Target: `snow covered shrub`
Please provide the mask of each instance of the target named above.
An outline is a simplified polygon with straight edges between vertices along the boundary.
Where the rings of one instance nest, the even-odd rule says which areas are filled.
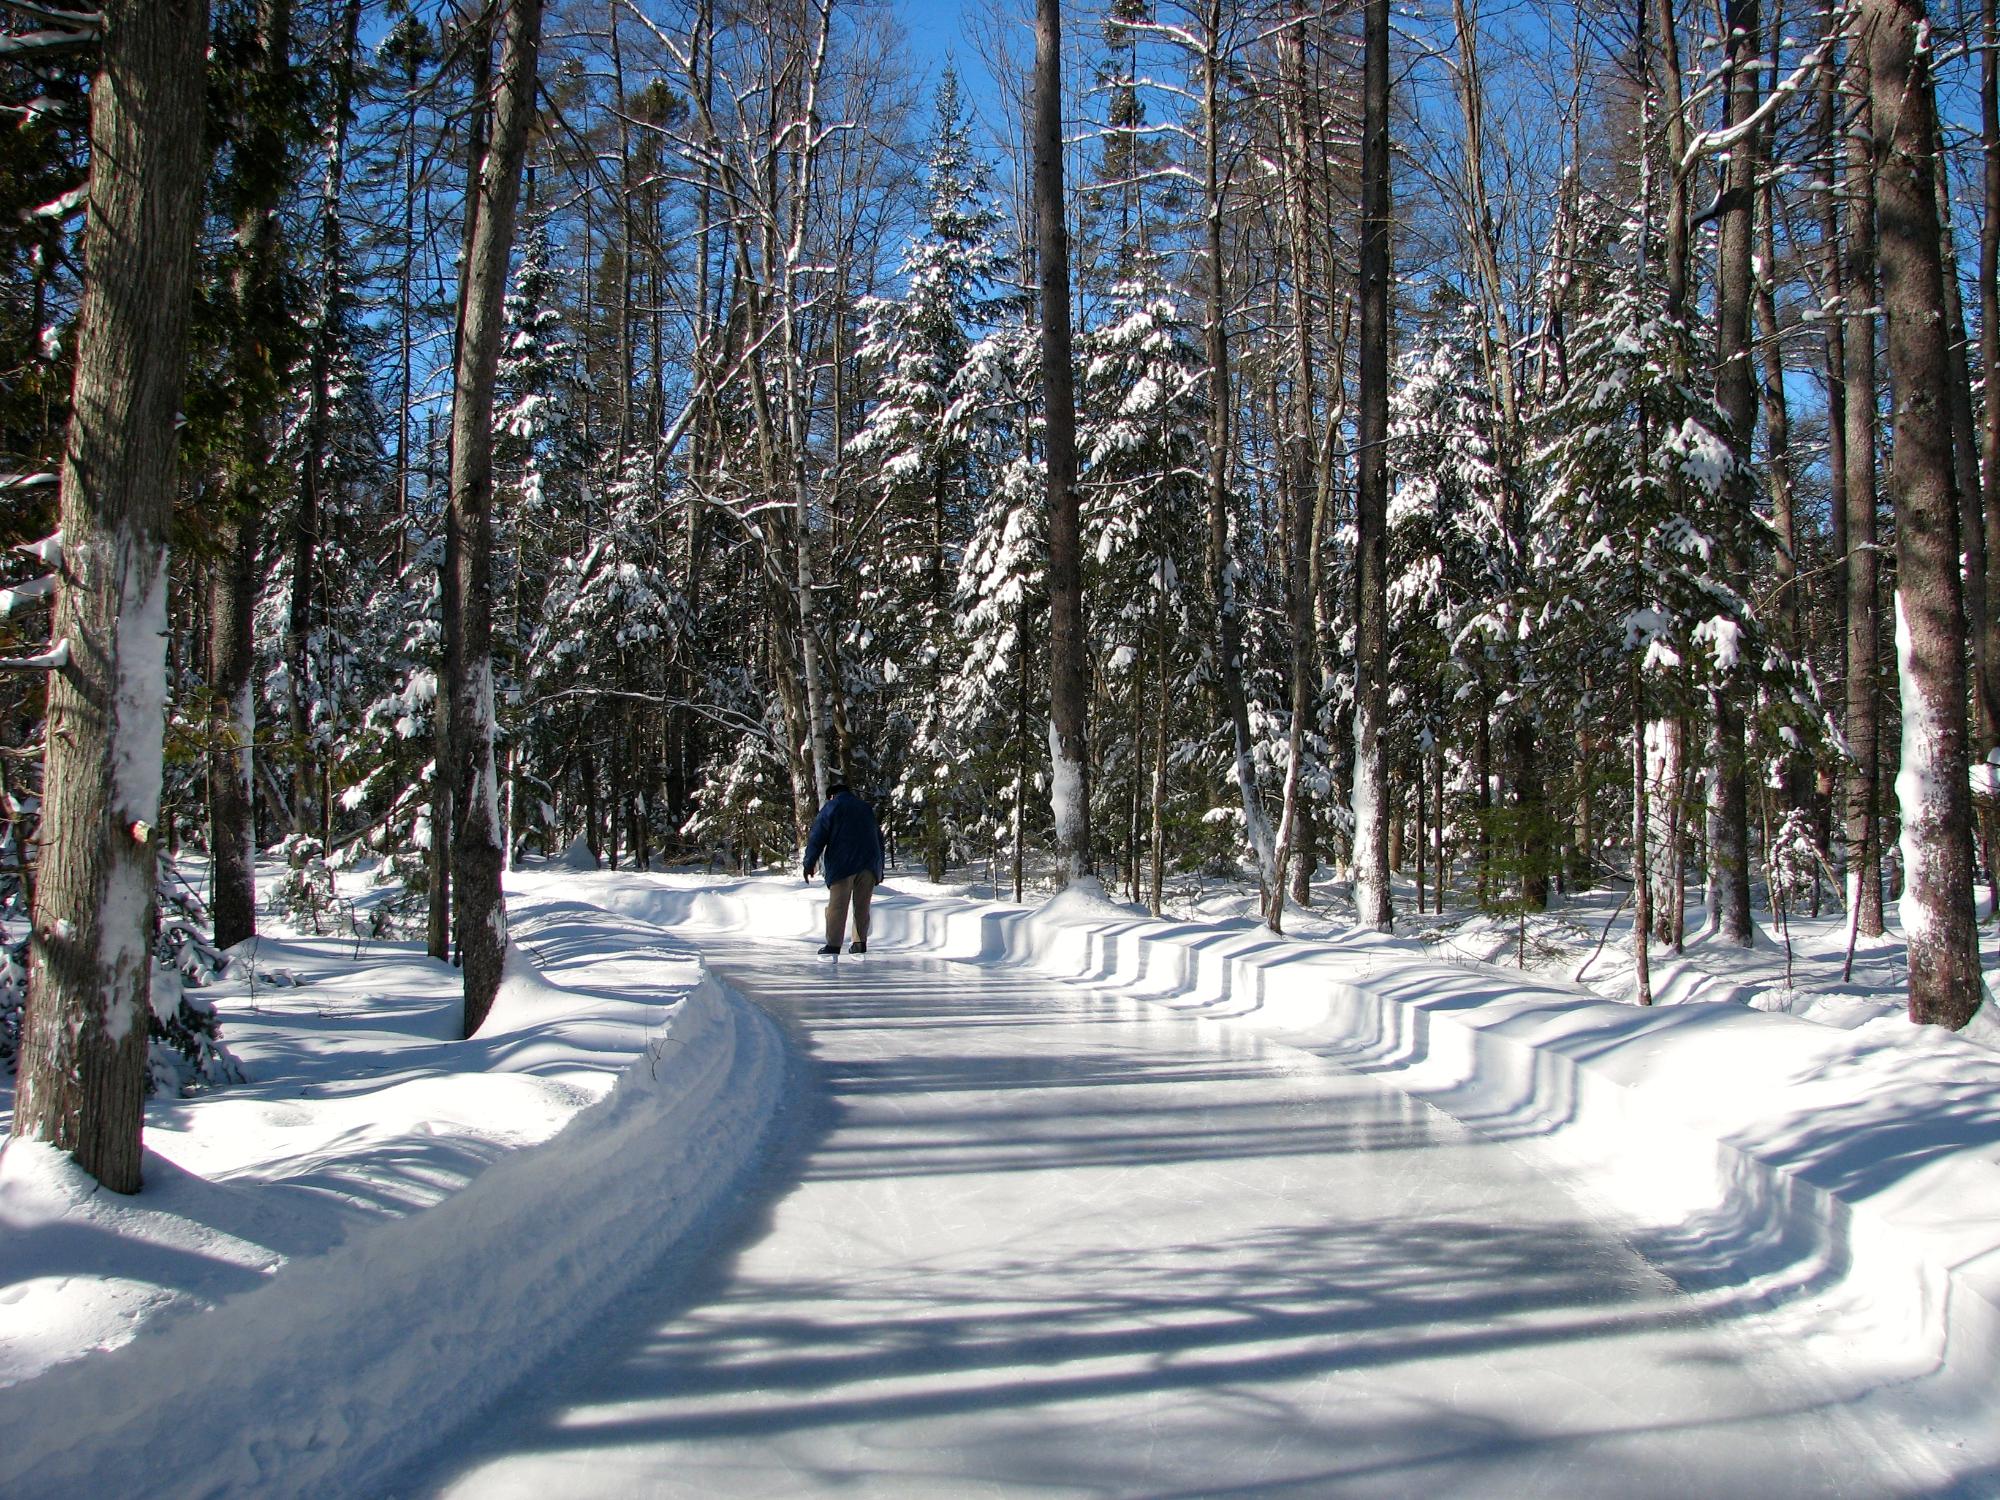
[[[307,835],[292,835],[278,846],[287,867],[274,895],[279,909],[294,922],[317,936],[326,934],[331,928],[333,916],[342,904],[335,890],[333,874],[319,840]]]
[[[167,860],[161,862],[157,900],[162,918],[155,941],[148,1031],[149,1093],[166,1092],[181,1096],[245,1079],[239,1063],[227,1050],[214,1002],[194,992],[213,983],[227,971],[231,959],[213,944],[206,911],[197,895]]]
[[[694,811],[681,830],[682,837],[713,860],[726,859],[738,869],[753,868],[768,857],[785,860],[793,854],[796,841],[786,769],[780,752],[769,738],[746,733],[736,744],[724,744],[705,764],[693,799]]]
[[[424,850],[405,847],[382,858],[371,875],[372,883],[381,890],[380,896],[362,897],[353,915],[356,933],[370,938],[393,940],[422,934],[427,922],[431,874]]]
[[[182,968],[156,962],[152,976],[148,1058],[149,1066],[148,1092],[190,1096],[206,1088],[245,1081],[241,1065],[226,1048],[214,1003],[205,996],[189,994]]]
[[[1779,829],[1772,835],[1767,854],[1767,876],[1770,900],[1786,945],[1788,987],[1791,980],[1792,952],[1788,921],[1789,911],[1814,890],[1818,877],[1819,854],[1813,838],[1810,812],[1796,807],[1787,813]]]

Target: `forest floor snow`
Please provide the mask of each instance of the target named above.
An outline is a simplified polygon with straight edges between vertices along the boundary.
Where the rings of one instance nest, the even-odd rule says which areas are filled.
[[[236,1450],[189,1458],[189,1484],[155,1483],[159,1493],[346,1490],[407,1460],[455,1415],[517,1382],[678,1240],[694,1255],[750,1173],[784,1096],[785,1048],[770,1023],[710,979],[686,933],[649,919],[649,891],[731,885],[697,876],[584,876],[519,876],[509,901],[517,950],[496,1013],[478,1039],[459,1041],[458,975],[411,944],[285,933],[273,920],[211,994],[250,1081],[193,1098],[150,1101],[145,1192],[128,1200],[96,1190],[58,1152],[5,1138],[0,1165],[0,1495],[86,1492],[106,1473],[148,1473],[222,1402],[238,1411]],[[1964,1109],[1926,1114],[1926,1100],[1994,1082],[1988,1017],[1959,1038],[1902,1020],[1903,970],[1893,931],[1857,947],[1853,978],[1841,980],[1846,933],[1838,915],[1791,923],[1792,957],[1763,929],[1748,952],[1695,935],[1680,956],[1655,956],[1654,983],[1663,1002],[1729,1002],[1855,1033],[1862,1052],[1908,1061],[1893,1124],[1900,1150],[1999,1149],[1967,1138]],[[1485,975],[1564,985],[1582,964],[1597,995],[1630,1002],[1629,913],[1613,917],[1618,892],[1587,895],[1530,924],[1460,908],[1418,918],[1404,889],[1405,951]],[[1256,901],[1241,883],[1184,883],[1170,893],[1166,913],[1183,925],[1248,935]],[[1351,928],[1339,883],[1327,879],[1285,925],[1293,937],[1337,939]],[[990,894],[974,872],[937,886],[892,873],[888,901],[956,908]],[[1141,915],[1112,896],[1074,893],[1047,905],[1049,918],[1098,925]],[[1961,1444],[1948,1419],[1925,1439],[1946,1450]],[[12,1080],[0,1079],[0,1127],[11,1117]],[[668,1133],[682,1151],[633,1150]],[[112,1436],[94,1413],[128,1414]],[[1986,965],[2000,963],[1990,927]]]
[[[54,1148],[0,1137],[0,1496],[108,1493],[144,1476],[136,1493],[354,1494],[535,1366],[679,1239],[693,1245],[729,1205],[783,1096],[785,1048],[768,1019],[718,988],[687,944],[639,921],[568,901],[554,880],[512,894],[512,952],[495,1008],[477,1037],[463,1041],[459,974],[412,943],[287,933],[271,912],[209,995],[248,1081],[190,1097],[148,1101],[143,1191],[128,1198],[102,1191]],[[12,1124],[13,1079],[0,1077],[0,1129]]]

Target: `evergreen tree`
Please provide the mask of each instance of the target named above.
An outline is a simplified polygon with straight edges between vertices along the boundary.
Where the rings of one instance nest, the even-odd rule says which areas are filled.
[[[931,879],[942,879],[953,834],[970,804],[956,770],[952,728],[943,716],[942,675],[960,646],[949,597],[983,477],[973,465],[978,423],[986,416],[988,393],[976,380],[981,367],[968,356],[993,303],[989,285],[1000,266],[994,236],[999,216],[985,200],[984,170],[974,157],[955,73],[947,71],[938,91],[934,139],[926,167],[927,227],[903,253],[901,296],[866,299],[862,359],[878,368],[878,396],[849,450],[867,460],[879,511],[883,556],[863,560],[858,612],[873,639],[867,653],[842,652],[895,663],[897,696],[908,708],[894,717],[886,759],[893,770],[892,801],[918,814]]]

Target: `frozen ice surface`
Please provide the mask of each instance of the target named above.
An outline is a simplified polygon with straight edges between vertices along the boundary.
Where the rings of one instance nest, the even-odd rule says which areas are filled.
[[[788,1023],[809,1058],[791,1151],[767,1173],[736,1243],[705,1272],[667,1265],[649,1297],[583,1335],[578,1353],[451,1446],[446,1461],[396,1493],[471,1497],[1114,1496],[1881,1496],[1925,1488],[1842,1402],[1843,1380],[1772,1336],[1749,1296],[1682,1294],[1536,1164],[1532,1142],[1482,1137],[1386,1085],[1249,1034],[1022,972],[875,953],[865,985],[768,940],[703,937],[706,956],[738,989]]]

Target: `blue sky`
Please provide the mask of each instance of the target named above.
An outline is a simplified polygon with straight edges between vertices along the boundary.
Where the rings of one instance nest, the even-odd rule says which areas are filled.
[[[949,58],[956,63],[964,92],[976,111],[983,110],[992,100],[993,89],[975,36],[990,30],[995,12],[1005,15],[1022,9],[1022,0],[925,0],[890,0],[891,8],[900,19],[909,37],[913,63],[934,81]],[[968,31],[968,16],[977,30]]]

